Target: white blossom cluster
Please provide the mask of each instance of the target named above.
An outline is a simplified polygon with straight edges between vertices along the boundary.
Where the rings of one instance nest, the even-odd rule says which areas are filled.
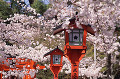
[[[50,0],[50,1],[53,6],[49,9],[48,10],[45,14],[46,17],[49,18],[56,16],[57,16],[58,21],[57,19],[56,22],[57,20],[60,24],[62,21],[62,27],[67,29],[69,24],[69,19],[73,17],[75,17],[79,19],[80,20],[76,20],[77,25],[82,24],[86,24],[84,25],[90,24],[96,33],[95,32],[95,36],[89,35],[88,34],[87,40],[92,42],[96,44],[97,46],[97,50],[110,54],[111,53],[119,54],[118,49],[118,48],[120,45],[119,41],[118,43],[117,41],[119,37],[115,34],[116,26],[119,22],[120,24],[120,1],[118,0],[101,0],[103,1],[97,0],[62,0],[64,1],[58,0]],[[101,67],[99,66],[96,74],[100,71]],[[66,68],[71,68],[66,66],[68,65],[65,65],[65,69]],[[66,72],[69,73],[70,73],[71,70],[69,69],[70,70]],[[78,13],[76,16],[75,13],[78,12]],[[120,25],[117,26],[118,27],[120,27]],[[89,68],[87,69],[91,69],[93,68]],[[64,66],[63,67],[64,69]]]
[[[116,51],[120,45],[118,42],[116,44],[117,39],[118,39],[115,33],[114,34],[115,30],[117,23],[120,23],[120,10],[119,12],[120,5],[120,1],[118,0],[108,0],[110,1],[104,0],[101,1],[97,0],[68,0],[60,1],[62,0],[53,1],[55,0],[50,0],[50,1],[53,6],[46,12],[46,16],[52,16],[52,17],[56,15],[58,18],[58,20],[63,21],[62,24],[63,28],[68,28],[69,23],[69,19],[73,17],[75,17],[80,20],[76,20],[77,25],[83,24],[87,25],[88,24],[92,25],[92,27],[96,33],[95,32],[95,36],[93,36],[89,35],[88,40],[88,41],[92,41],[92,42],[97,44],[97,49],[103,52],[110,53],[112,53]],[[78,12],[77,16],[76,14],[75,16],[75,12]],[[120,27],[120,25],[119,25],[116,27]]]
[[[36,41],[35,39],[37,38],[41,38],[43,39],[49,43],[50,40],[51,42],[55,38],[61,39],[61,36],[57,35],[58,36],[54,36],[50,34],[46,34],[52,31],[52,27],[55,26],[51,24],[53,23],[52,21],[48,21],[44,20],[44,17],[35,18],[34,16],[28,16],[21,14],[14,14],[14,17],[9,18],[6,20],[3,21],[5,22],[0,23],[0,58],[1,62],[0,63],[2,63],[2,61],[6,60],[6,58],[10,56],[6,54],[11,54],[12,56],[16,56],[16,58],[28,58],[38,62],[42,62],[49,61],[50,59],[50,57],[44,57],[43,59],[43,55],[51,50],[51,48],[48,49],[48,47],[44,46],[45,42],[40,43],[40,41]],[[14,72],[12,71],[9,72],[12,73],[13,76],[14,75],[18,75],[19,73],[20,78],[21,77],[25,76],[24,71],[16,71],[17,74],[15,74],[11,72]],[[7,77],[11,74],[7,74],[9,73],[3,71],[4,76],[2,77]],[[49,68],[49,65],[45,64],[46,68]],[[6,62],[4,64],[8,65],[10,64]],[[31,78],[32,76],[34,74],[31,74]],[[50,30],[49,32],[46,30]],[[59,40],[58,40],[59,42],[61,41]],[[46,37],[46,40],[45,39]],[[12,65],[11,66],[12,68]]]
[[[106,58],[102,59],[101,60],[98,56],[96,64],[91,57],[87,57],[89,58],[84,58],[80,61],[79,66],[79,76],[87,75],[85,76],[90,77],[95,77],[93,78],[98,77],[104,76],[100,73],[100,70],[103,69],[101,68],[105,66]],[[65,68],[66,71],[64,72],[68,74],[71,73],[71,64],[68,60],[67,58],[63,57],[63,66],[61,71],[62,73]],[[92,72],[94,73],[91,73]]]

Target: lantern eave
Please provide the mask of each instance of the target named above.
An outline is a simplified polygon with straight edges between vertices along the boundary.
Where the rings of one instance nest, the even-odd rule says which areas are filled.
[[[57,48],[59,47],[57,46],[58,47],[45,54],[44,55],[43,57],[45,57],[51,54],[52,53],[54,52],[52,51],[58,50],[56,49],[60,50],[60,53],[61,51],[64,55],[64,53],[61,49]]]
[[[87,49],[87,46],[76,46],[72,45],[74,46],[70,45],[65,45],[65,47],[63,48],[68,49]]]
[[[60,64],[51,64],[51,66],[61,66],[62,67],[64,65]]]
[[[74,27],[74,28],[80,29],[82,28],[87,31],[88,33],[90,33],[90,34],[95,35],[95,31],[92,29],[91,25],[89,24],[88,25],[85,25],[85,24],[79,24],[83,27],[80,28],[76,26],[76,23],[75,20],[77,19],[74,17],[69,20],[71,22],[69,24],[70,27]],[[59,34],[58,33],[59,33],[66,30],[68,30],[68,29],[64,29],[62,28],[62,24],[58,26],[54,29],[54,31],[53,31],[53,35]],[[70,28],[69,29],[70,29]]]

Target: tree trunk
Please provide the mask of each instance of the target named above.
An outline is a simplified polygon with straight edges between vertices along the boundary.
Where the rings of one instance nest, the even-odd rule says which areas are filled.
[[[108,54],[107,52],[107,67],[106,65],[107,69],[107,79],[111,79],[111,54]]]

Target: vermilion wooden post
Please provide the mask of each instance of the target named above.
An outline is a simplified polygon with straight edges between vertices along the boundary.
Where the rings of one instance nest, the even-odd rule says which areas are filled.
[[[78,74],[79,70],[78,67],[79,69],[79,63],[81,59],[85,56],[85,50],[68,50],[70,51],[65,51],[65,55],[71,63],[71,79],[78,79],[79,73]]]
[[[69,40],[69,34],[65,29],[65,36],[66,40],[65,38],[66,43],[64,47],[64,53],[65,55],[71,63],[71,79],[78,79],[79,75],[78,71],[79,73],[79,68],[78,70],[79,66],[79,63],[81,59],[85,56],[87,46],[86,45],[86,38],[87,34],[86,27],[82,26],[84,27],[83,38],[83,42],[81,46],[79,45],[70,45]],[[75,24],[72,26],[76,29],[80,29],[76,27],[76,24]]]
[[[1,63],[0,66],[0,71],[2,71],[2,65]],[[0,79],[2,79],[2,72],[0,74]]]
[[[0,73],[0,79],[2,79],[2,73]]]
[[[60,71],[62,68],[62,66],[50,66],[50,69],[54,75],[54,79],[58,79],[58,75]]]

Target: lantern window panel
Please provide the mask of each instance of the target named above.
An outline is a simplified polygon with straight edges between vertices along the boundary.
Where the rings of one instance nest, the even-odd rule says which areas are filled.
[[[72,40],[73,36],[71,32],[69,35],[69,41],[74,41]]]
[[[53,64],[60,64],[61,59],[61,55],[53,55]]]
[[[83,34],[84,30],[82,29],[73,29],[75,30],[71,30],[71,32],[69,34],[69,44],[72,45],[82,45],[83,41]]]
[[[79,33],[73,33],[73,41],[75,42],[79,42],[80,37],[79,39]]]

